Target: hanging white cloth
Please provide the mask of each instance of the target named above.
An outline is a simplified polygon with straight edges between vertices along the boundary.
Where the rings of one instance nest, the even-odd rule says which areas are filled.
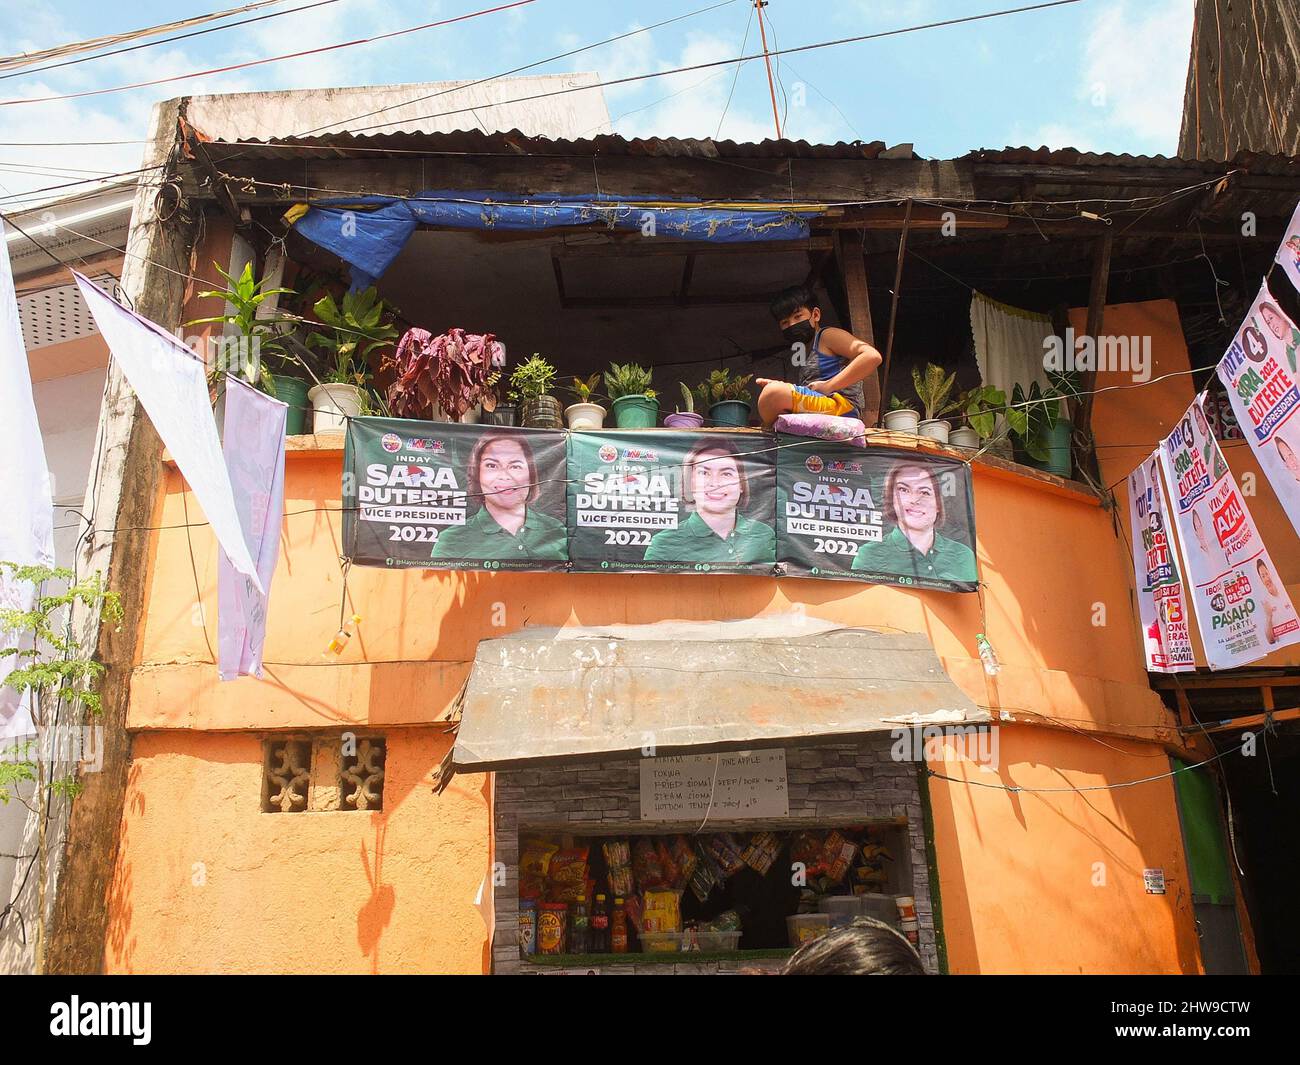
[[[242,675],[262,676],[262,658],[271,583],[278,555],[283,510],[287,405],[269,397],[231,375],[227,379],[224,428],[224,451],[235,503],[250,555],[256,560],[257,572],[264,594],[237,570],[223,550],[218,561],[218,666],[222,681]]]
[[[1028,311],[1001,303],[977,292],[972,295],[970,314],[975,353],[983,385],[1002,389],[1010,400],[1014,385],[1020,384],[1026,393],[1035,381],[1045,390],[1049,383],[1044,367],[1044,360],[1054,329],[1049,315]]]
[[[54,566],[52,495],[22,333],[8,250],[0,253],[0,452],[6,459],[0,466],[0,499],[4,499],[4,515],[0,523],[0,560],[20,565]],[[0,739],[12,739],[33,733],[28,698],[3,684],[4,678],[25,661],[7,654],[0,657]],[[36,590],[30,582],[13,580],[0,573],[0,609],[30,610]],[[0,628],[0,648],[16,647],[21,634]],[[7,248],[4,226],[0,222],[0,247]]]

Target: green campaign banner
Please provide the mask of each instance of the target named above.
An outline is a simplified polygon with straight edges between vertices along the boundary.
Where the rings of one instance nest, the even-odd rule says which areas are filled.
[[[345,555],[358,564],[440,569],[563,570],[569,568],[565,516],[566,433],[559,431],[365,417],[349,419],[345,444],[343,494],[343,538]]]
[[[974,517],[970,470],[966,463],[917,451],[864,448],[807,438],[783,436],[778,439],[777,492],[778,573],[958,591],[975,591],[977,584]]]
[[[569,554],[574,571],[604,571],[772,573],[775,562],[775,467],[771,436],[707,431],[587,431],[570,433],[568,504]]]

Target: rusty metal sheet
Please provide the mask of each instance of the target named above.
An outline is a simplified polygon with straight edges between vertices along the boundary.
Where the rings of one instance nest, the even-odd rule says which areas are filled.
[[[925,635],[842,627],[796,615],[717,623],[678,622],[590,629],[530,630],[480,642],[466,688],[452,761],[457,771],[483,771],[518,767],[542,761],[596,758],[639,753],[649,748],[660,754],[745,748],[760,743],[833,741],[914,724],[987,723],[991,717],[954,686]]]

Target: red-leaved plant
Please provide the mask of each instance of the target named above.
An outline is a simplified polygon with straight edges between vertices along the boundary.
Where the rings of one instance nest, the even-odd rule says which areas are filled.
[[[494,368],[505,365],[505,347],[491,334],[470,334],[456,327],[437,337],[418,327],[409,329],[402,337],[388,366],[395,370],[396,379],[386,392],[392,416],[403,418],[428,418],[436,405],[453,421],[458,421],[471,406],[481,402],[484,410],[493,411],[497,402],[490,378]]]

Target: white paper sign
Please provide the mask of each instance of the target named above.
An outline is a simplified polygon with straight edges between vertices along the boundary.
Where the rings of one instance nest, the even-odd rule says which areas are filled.
[[[1162,868],[1144,869],[1143,873],[1145,889],[1148,894],[1162,895],[1166,893],[1164,872]]]
[[[1205,418],[1202,392],[1161,446],[1160,452],[1179,541],[1192,588],[1192,600],[1210,669],[1225,669],[1250,663],[1281,647],[1300,642],[1300,623],[1287,591]]]
[[[671,821],[677,820],[702,822],[789,816],[786,763],[784,748],[760,751],[643,758],[640,763],[640,803],[642,820]]]
[[[4,501],[4,513],[0,521],[0,560],[20,565],[54,565],[52,498],[40,427],[37,418],[9,258],[7,250],[0,250],[0,454],[5,455],[0,467],[0,496]],[[33,730],[27,699],[2,682],[22,660],[8,655],[0,657],[0,740],[29,735]],[[0,573],[0,608],[23,611],[30,610],[36,590],[30,582],[10,580]],[[0,630],[0,647],[14,648],[20,635],[8,630]],[[7,249],[4,227],[0,222],[0,249]]]
[[[1128,481],[1133,560],[1142,629],[1145,660],[1148,671],[1168,673],[1194,671],[1195,662],[1187,615],[1188,606],[1176,551],[1170,538],[1169,519],[1160,478],[1158,455],[1154,452],[1130,474]]]
[[[264,592],[241,527],[209,399],[205,365],[177,339],[153,323],[116,303],[83,275],[73,271],[78,288],[108,346],[200,504],[217,539],[237,571],[246,576],[258,592]]]
[[[1300,204],[1298,204],[1289,222],[1275,257],[1276,261],[1281,265],[1295,287],[1300,291]]]
[[[1296,361],[1300,350],[1300,329],[1276,304],[1266,286],[1262,286],[1244,323],[1216,369],[1231,403],[1240,431],[1249,444],[1297,533],[1300,534],[1300,386]]]

